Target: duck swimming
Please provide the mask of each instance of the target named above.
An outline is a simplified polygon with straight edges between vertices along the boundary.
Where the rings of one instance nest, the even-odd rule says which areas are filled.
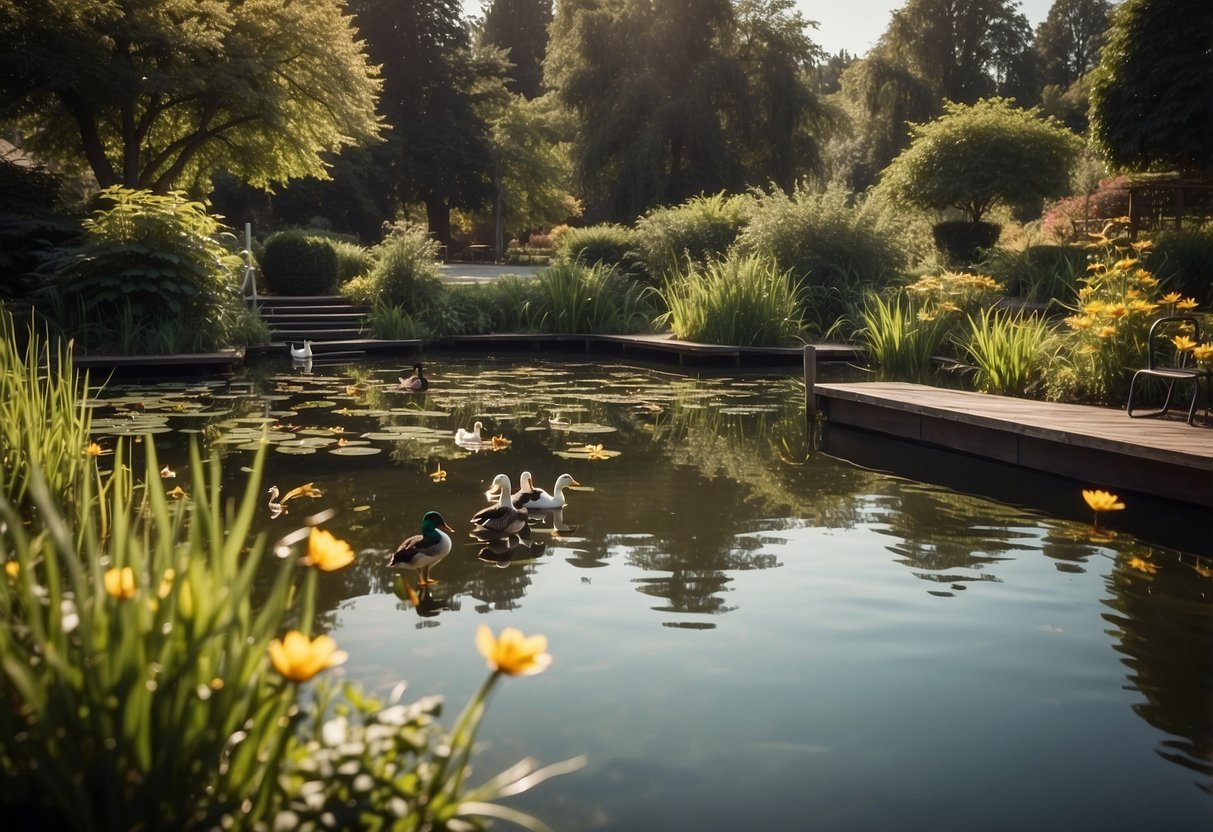
[[[541,488],[534,488],[530,481],[530,474],[523,473],[527,480],[527,485],[531,485],[528,499],[525,504],[530,509],[553,509],[563,507],[566,501],[563,493],[566,487],[581,485],[569,473],[560,474],[556,481],[551,494]]]
[[[471,519],[474,533],[491,534],[502,536],[518,533],[527,527],[527,508],[515,508],[512,502],[511,485],[508,475],[498,473],[493,482],[493,487],[501,490],[498,505],[487,507],[477,512]]]
[[[438,511],[428,511],[422,517],[420,534],[414,535],[403,541],[385,564],[389,567],[405,567],[415,569],[419,572],[419,587],[438,582],[429,578],[429,569],[450,553],[452,546],[451,538],[447,534],[455,531],[447,525]]]
[[[423,375],[422,365],[419,363],[413,366],[414,373],[408,377],[400,377],[399,381],[402,388],[407,391],[414,392],[423,392],[429,389],[429,381]]]
[[[481,436],[481,432],[483,425],[481,421],[475,421],[472,431],[468,431],[463,428],[458,428],[455,433],[455,442],[458,444],[478,445],[483,443]]]

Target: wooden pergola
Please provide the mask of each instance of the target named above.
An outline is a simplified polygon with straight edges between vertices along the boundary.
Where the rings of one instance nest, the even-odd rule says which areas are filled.
[[[1157,229],[1171,223],[1177,229],[1181,228],[1185,220],[1213,218],[1213,180],[1173,176],[1168,178],[1142,179],[1128,183],[1129,201],[1130,239],[1136,239],[1139,231]]]

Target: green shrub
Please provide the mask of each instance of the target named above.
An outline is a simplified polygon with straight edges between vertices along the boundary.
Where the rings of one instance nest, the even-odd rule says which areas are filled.
[[[289,230],[274,234],[266,240],[259,265],[267,288],[271,293],[285,295],[325,295],[335,291],[338,279],[338,258],[332,242],[325,237],[300,230]]]
[[[83,236],[78,244],[58,250],[44,268],[49,280],[40,294],[56,324],[89,349],[120,352],[210,351],[224,345],[236,308],[241,266],[239,258],[221,242],[222,227],[201,203],[188,201],[180,194],[161,195],[112,186],[100,194],[105,206],[83,223]],[[227,242],[235,244],[229,233]]]
[[[534,277],[507,275],[482,284],[464,288],[467,294],[474,298],[487,317],[486,332],[531,332],[537,329],[536,315],[541,315],[543,293],[540,280]]]
[[[1085,248],[1074,246],[1048,245],[1032,245],[1018,252],[996,247],[988,251],[979,268],[989,273],[1004,286],[1008,295],[1039,303],[1072,298],[1077,289],[1079,277],[1084,274],[1089,253]]]
[[[1161,281],[1166,289],[1176,291],[1185,296],[1194,297],[1205,308],[1213,307],[1213,223],[1202,226],[1161,232],[1152,239],[1153,245],[1145,254],[1145,267]]]
[[[898,230],[878,206],[868,201],[854,206],[846,189],[834,186],[818,194],[800,185],[790,196],[778,190],[759,194],[749,222],[737,239],[736,248],[741,253],[773,258],[780,269],[790,271],[792,278],[801,285],[806,317],[814,321],[818,330],[825,331],[850,311],[849,300],[855,297],[854,287],[884,287],[896,277],[905,264],[905,245]]]
[[[636,233],[630,229],[616,224],[601,224],[582,228],[568,228],[556,236],[554,231],[557,257],[565,261],[580,263],[588,266],[601,265],[617,268],[620,273],[642,282],[650,279],[638,252]]]
[[[439,268],[436,260],[439,244],[431,239],[424,228],[407,224],[398,224],[389,235],[373,249],[375,264],[369,276],[371,297],[374,301],[394,306],[402,306],[413,314],[434,304],[441,295],[442,287]]]
[[[932,231],[935,243],[948,265],[966,267],[978,261],[983,251],[991,248],[997,243],[1002,227],[991,222],[946,221],[934,224]]]
[[[721,260],[712,260],[702,266],[694,266],[683,276],[668,281],[660,292],[668,311],[658,320],[669,325],[676,338],[704,343],[750,346],[787,346],[802,330],[798,306],[798,288],[789,271],[781,270],[771,259],[754,256],[732,256]]]
[[[601,264],[590,266],[577,262],[561,262],[547,268],[537,276],[538,296],[537,309],[527,311],[540,331],[575,334],[598,334],[635,332],[646,328],[652,312],[645,300],[645,291],[622,275],[618,270]]]
[[[373,266],[374,260],[370,250],[354,242],[337,240],[330,242],[337,256],[337,279],[339,283],[343,284],[354,278],[368,274]]]
[[[367,316],[367,322],[372,338],[387,340],[411,340],[424,336],[423,327],[401,306],[394,306],[380,301],[374,305]]]
[[[479,285],[474,284],[466,286],[450,286],[445,288],[441,302],[428,310],[425,317],[425,325],[427,336],[434,338],[443,338],[452,336],[484,334],[490,331],[491,312],[484,304],[484,297]]]
[[[1001,313],[988,308],[982,310],[979,316],[968,316],[969,332],[961,343],[968,357],[977,368],[975,383],[976,389],[987,393],[1021,397],[1035,394],[1050,364],[1049,342],[1052,338],[1052,328],[1041,318],[1019,314]]]
[[[878,294],[870,295],[861,313],[862,327],[859,333],[867,351],[868,364],[880,380],[927,382],[931,375],[933,359],[948,340],[951,327],[948,317],[919,310],[909,297],[901,292],[888,297]]]
[[[680,269],[687,260],[702,264],[709,259],[722,257],[733,243],[744,226],[754,199],[748,196],[727,197],[723,194],[695,197],[678,206],[653,209],[636,222],[635,241],[648,273],[654,277],[667,276]]]

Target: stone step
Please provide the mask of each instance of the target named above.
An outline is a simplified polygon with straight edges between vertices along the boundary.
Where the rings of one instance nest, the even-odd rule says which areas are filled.
[[[340,313],[324,313],[318,314],[296,313],[263,313],[261,317],[271,327],[284,325],[303,326],[316,325],[320,326],[343,325],[358,325],[365,321],[367,316],[363,313],[357,312],[342,312]]]
[[[361,328],[342,328],[322,329],[306,328],[302,329],[292,328],[276,328],[271,330],[271,340],[278,342],[293,342],[300,343],[305,340],[318,341],[351,340],[365,336]]]

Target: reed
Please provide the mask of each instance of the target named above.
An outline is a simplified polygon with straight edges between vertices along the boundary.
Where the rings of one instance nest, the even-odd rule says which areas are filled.
[[[976,367],[975,386],[981,391],[1000,395],[1029,396],[1036,392],[1052,359],[1049,344],[1053,337],[1052,328],[1041,318],[1019,314],[1003,313],[988,308],[981,311],[978,317],[968,316],[969,332],[959,343]]]
[[[881,380],[926,381],[931,374],[932,360],[947,339],[949,324],[948,318],[915,313],[914,306],[899,294],[890,297],[874,294],[868,298],[861,313],[862,327],[859,334],[867,349],[869,365]]]
[[[686,275],[667,282],[659,293],[668,311],[659,318],[659,323],[668,324],[676,338],[704,343],[744,346],[785,346],[802,331],[802,320],[797,299],[799,288],[788,271],[781,271],[772,260],[756,256],[736,256],[709,262],[701,267],[689,263]]]

